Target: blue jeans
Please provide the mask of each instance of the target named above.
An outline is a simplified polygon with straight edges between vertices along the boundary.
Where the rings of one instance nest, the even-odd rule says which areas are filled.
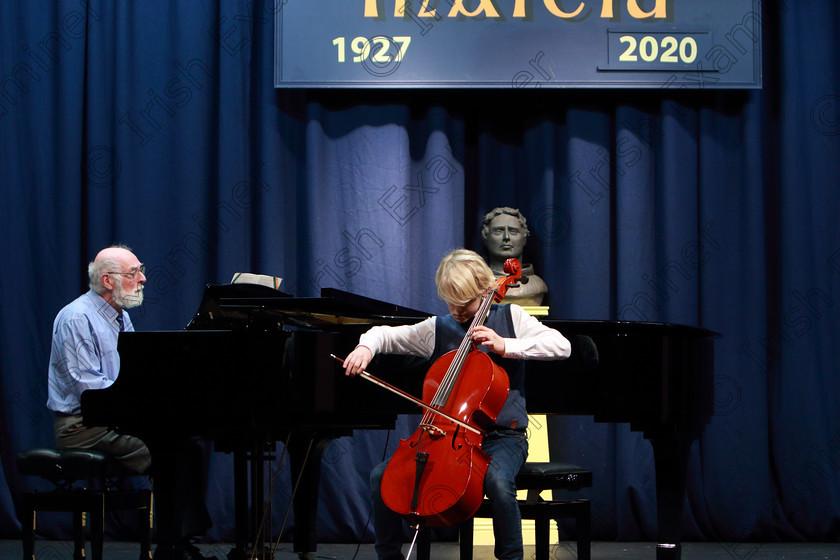
[[[528,447],[525,433],[514,430],[494,431],[486,435],[481,447],[492,459],[485,476],[484,487],[485,494],[492,503],[493,525],[495,540],[494,555],[500,560],[523,560],[523,550],[520,512],[516,499],[515,477],[527,457]],[[388,462],[386,461],[375,467],[371,472],[370,480],[373,503],[374,526],[376,541],[375,546],[379,560],[404,560],[400,549],[403,542],[403,518],[391,510],[383,503],[380,490],[381,480]]]

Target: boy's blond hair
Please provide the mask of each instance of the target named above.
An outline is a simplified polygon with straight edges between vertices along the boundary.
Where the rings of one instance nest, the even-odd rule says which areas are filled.
[[[495,276],[483,258],[473,251],[462,249],[456,249],[444,256],[439,265],[435,279],[439,297],[448,304],[457,305],[463,305],[477,296],[481,295],[495,283]]]

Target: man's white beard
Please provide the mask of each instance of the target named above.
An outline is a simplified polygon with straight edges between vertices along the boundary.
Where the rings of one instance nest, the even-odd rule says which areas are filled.
[[[124,292],[121,284],[117,284],[114,291],[113,296],[116,303],[123,309],[129,309],[137,307],[142,304],[143,298],[143,290],[142,285],[138,287],[139,291],[128,294]]]

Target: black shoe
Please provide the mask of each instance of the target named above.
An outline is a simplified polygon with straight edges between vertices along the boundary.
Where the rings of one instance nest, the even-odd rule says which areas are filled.
[[[182,545],[169,545],[161,544],[156,547],[152,560],[218,560],[217,556],[206,556],[202,555],[200,549],[194,545],[190,544]]]
[[[174,545],[158,544],[155,549],[153,556],[153,560],[183,560],[183,549]]]
[[[184,556],[185,560],[218,560],[217,556],[206,556],[202,554],[199,548],[195,545],[191,543],[184,544]]]

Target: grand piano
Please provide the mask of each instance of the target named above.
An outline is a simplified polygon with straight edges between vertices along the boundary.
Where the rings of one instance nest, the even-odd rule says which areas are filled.
[[[402,324],[416,322],[429,315],[415,310],[327,288],[318,298],[297,298],[257,284],[208,285],[200,307],[184,331],[121,332],[117,347],[121,358],[120,376],[109,388],[83,392],[81,399],[83,422],[90,426],[107,426],[142,439],[148,444],[154,466],[156,449],[169,450],[179,443],[196,437],[213,441],[215,450],[234,453],[235,543],[228,560],[270,556],[256,536],[271,540],[259,526],[264,516],[264,465],[277,441],[285,442],[294,480],[300,479],[294,501],[295,521],[294,550],[302,554],[316,551],[315,526],[321,451],[331,439],[352,434],[355,429],[393,429],[398,414],[416,412],[415,405],[339,374],[330,353],[344,355],[354,348],[360,334],[375,324]],[[383,355],[376,360],[377,368],[394,373],[382,377],[399,384],[403,375],[415,379],[411,390],[420,393],[423,361]]]
[[[713,412],[713,343],[718,334],[701,328],[673,324],[617,321],[580,321],[546,320],[545,324],[562,332],[572,343],[572,354],[569,359],[557,362],[528,361],[526,370],[525,387],[528,412],[534,414],[593,415],[596,422],[629,423],[631,430],[640,432],[652,445],[655,465],[658,529],[657,560],[679,560],[681,552],[682,519],[690,446],[700,437]]]
[[[391,429],[398,413],[416,413],[412,404],[360,380],[345,377],[329,354],[345,355],[355,346],[359,335],[373,324],[407,324],[428,316],[422,312],[327,288],[316,298],[294,298],[262,286],[240,285],[208,286],[198,312],[184,331],[121,333],[118,347],[122,363],[120,377],[110,388],[82,393],[82,412],[85,424],[110,426],[148,441],[180,435],[214,440],[217,449],[234,452],[236,542],[229,559],[251,556],[262,504],[262,465],[272,441],[284,441],[288,447],[293,475],[302,474],[302,490],[296,494],[294,550],[302,554],[315,551],[315,509],[317,504],[320,451],[331,438],[350,434],[355,429]],[[525,387],[530,413],[591,415],[599,422],[627,422],[652,443],[655,457],[659,530],[658,560],[679,560],[681,523],[689,449],[712,414],[713,331],[680,325],[610,321],[544,321],[572,340],[572,357],[564,361],[528,362]],[[369,369],[387,381],[419,396],[427,363],[393,356],[378,356]]]

